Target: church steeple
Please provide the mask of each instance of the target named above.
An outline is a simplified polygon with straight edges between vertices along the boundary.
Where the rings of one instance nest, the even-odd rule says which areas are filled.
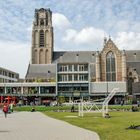
[[[103,44],[105,48],[107,42],[107,38],[105,36],[104,38],[104,44]]]
[[[52,12],[48,9],[40,8],[42,9],[37,9],[36,8],[35,13],[32,32],[32,41],[31,62],[33,64],[47,64],[52,62],[53,52],[53,35],[52,18]]]
[[[46,9],[42,8],[40,9],[35,9],[35,14],[34,19],[35,17],[34,21],[34,25],[37,26],[44,26],[48,25],[52,26],[52,11],[51,13],[50,9]]]

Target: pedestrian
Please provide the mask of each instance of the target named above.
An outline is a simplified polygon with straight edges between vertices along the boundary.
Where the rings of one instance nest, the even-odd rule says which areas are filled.
[[[124,99],[122,99],[121,102],[121,106],[125,105],[124,104]]]
[[[8,108],[8,106],[5,102],[3,106],[3,110],[5,117],[6,118],[7,118]]]
[[[71,112],[74,112],[74,105],[72,105],[71,110]]]
[[[10,106],[10,112],[13,112],[13,103],[11,101]]]
[[[0,113],[2,113],[3,106],[0,102]]]

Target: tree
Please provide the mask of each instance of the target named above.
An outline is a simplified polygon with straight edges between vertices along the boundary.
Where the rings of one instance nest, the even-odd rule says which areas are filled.
[[[58,99],[58,104],[61,105],[63,105],[61,104],[65,102],[65,97],[63,96],[59,96]]]

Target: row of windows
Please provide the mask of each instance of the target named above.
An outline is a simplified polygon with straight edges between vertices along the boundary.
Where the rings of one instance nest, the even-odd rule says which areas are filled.
[[[78,65],[74,64],[70,64],[68,65],[59,65],[58,68],[58,72],[62,72],[73,71],[88,71],[88,64],[82,64]]]
[[[15,82],[15,81],[2,78],[0,78],[0,83],[10,83]]]
[[[75,92],[79,91],[80,92],[85,92],[83,91],[88,92],[88,87],[59,87],[58,90],[58,92]]]
[[[40,91],[39,92],[39,87],[24,87],[23,90],[23,94],[28,94],[26,93],[32,94],[36,94],[40,92],[42,94],[48,93],[46,94],[51,93],[55,93],[55,87],[40,87]],[[21,94],[22,92],[22,91],[21,87],[6,87],[6,90],[4,87],[0,87],[0,93],[6,93],[4,92],[11,94]]]
[[[65,75],[58,75],[58,81],[88,81],[88,74],[67,74]]]
[[[6,76],[12,78],[18,78],[17,75],[14,74],[3,70],[0,70],[0,75]]]

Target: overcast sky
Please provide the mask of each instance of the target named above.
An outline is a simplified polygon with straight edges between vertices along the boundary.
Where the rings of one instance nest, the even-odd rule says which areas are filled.
[[[24,78],[30,61],[31,39],[31,34],[32,24],[34,16],[34,10],[41,8],[50,8],[53,13],[53,17],[54,37],[54,51],[61,51],[76,50],[81,51],[85,50],[88,51],[92,50],[94,51],[103,49],[103,40],[105,36],[107,37],[111,36],[112,39],[118,47],[120,49],[139,49],[140,45],[140,0],[0,0],[0,66],[14,71],[19,73],[20,77]]]

